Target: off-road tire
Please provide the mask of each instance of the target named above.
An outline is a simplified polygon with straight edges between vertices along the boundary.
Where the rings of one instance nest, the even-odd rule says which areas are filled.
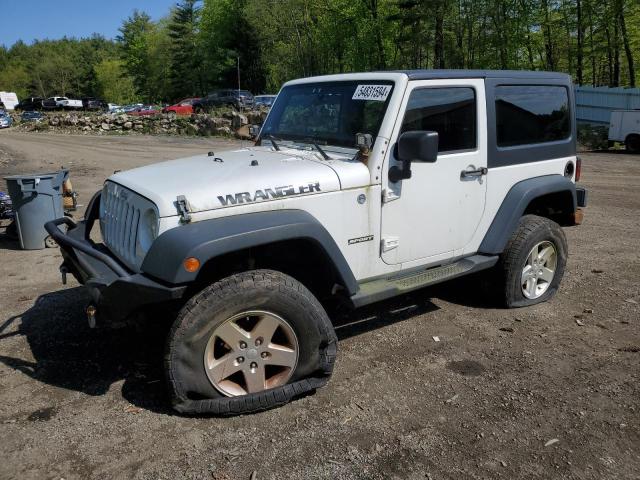
[[[295,279],[277,271],[267,270],[255,270],[232,275],[209,286],[189,300],[179,313],[169,333],[165,357],[165,370],[173,407],[180,413],[191,414],[209,414],[224,416],[252,413],[276,407],[312,392],[326,384],[333,370],[337,349],[337,339],[331,323],[324,309],[308,289]],[[299,346],[298,362],[288,383],[282,386],[255,393],[232,397],[223,396],[210,382],[204,368],[203,357],[208,340],[216,327],[232,316],[245,311],[265,309],[286,318],[298,338]]]
[[[526,215],[521,218],[518,226],[509,240],[496,267],[497,280],[502,288],[501,303],[508,308],[524,307],[547,301],[555,295],[563,276],[567,260],[568,248],[565,235],[561,227],[555,222],[546,218],[534,215]],[[522,272],[531,249],[536,245],[544,241],[551,242],[556,249],[557,259],[555,274],[546,292],[539,297],[534,299],[527,298],[522,291],[521,280]]]
[[[628,152],[632,153],[636,153],[640,152],[640,135],[634,134],[632,134],[627,136],[625,140],[625,148]]]

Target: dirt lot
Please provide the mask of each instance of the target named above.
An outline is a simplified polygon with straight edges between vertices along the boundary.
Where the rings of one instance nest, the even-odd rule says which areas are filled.
[[[553,302],[522,310],[496,310],[462,281],[425,290],[351,314],[337,330],[341,340],[337,366],[330,385],[317,393],[279,409],[250,416],[227,419],[180,417],[168,408],[160,366],[162,352],[161,337],[133,330],[97,331],[88,329],[83,313],[86,298],[74,280],[62,287],[57,268],[61,258],[56,250],[19,251],[15,243],[0,239],[0,478],[29,479],[136,478],[147,479],[248,479],[255,470],[257,479],[307,478],[402,479],[520,478],[623,479],[640,478],[640,194],[640,155],[584,154],[583,183],[591,192],[584,226],[567,230],[571,255],[562,288]],[[0,174],[47,170],[67,165],[84,204],[111,171],[238,144],[204,139],[70,136],[0,132]]]

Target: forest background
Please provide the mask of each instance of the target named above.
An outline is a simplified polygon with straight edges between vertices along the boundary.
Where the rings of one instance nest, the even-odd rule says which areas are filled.
[[[42,39],[29,44],[19,41],[10,46],[0,46],[0,90],[16,92],[19,97],[60,95],[100,97],[112,103],[168,102],[191,96],[201,96],[216,88],[238,88],[238,61],[241,87],[256,93],[276,93],[282,83],[290,79],[314,75],[360,71],[429,68],[516,69],[559,71],[569,73],[578,85],[635,87],[639,79],[637,71],[640,60],[640,0],[204,0],[181,0],[156,23],[142,10],[124,18],[117,37],[112,40],[96,34],[88,38]]]

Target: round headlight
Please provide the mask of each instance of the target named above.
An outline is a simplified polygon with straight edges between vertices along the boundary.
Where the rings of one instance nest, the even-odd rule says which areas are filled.
[[[158,217],[154,209],[148,209],[143,213],[138,229],[137,242],[138,250],[145,255],[150,248],[158,233]]]

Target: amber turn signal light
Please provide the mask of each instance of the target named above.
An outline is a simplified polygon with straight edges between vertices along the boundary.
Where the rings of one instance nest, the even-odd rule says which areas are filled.
[[[186,271],[191,273],[195,272],[199,269],[200,265],[200,261],[196,258],[192,257],[188,257],[190,258],[186,258],[183,262],[183,265]]]

